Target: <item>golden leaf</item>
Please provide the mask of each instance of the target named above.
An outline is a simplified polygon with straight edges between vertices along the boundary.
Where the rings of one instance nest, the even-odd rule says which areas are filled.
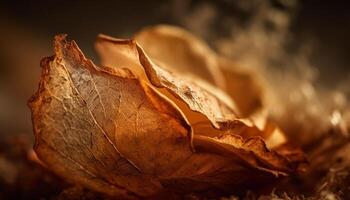
[[[158,66],[150,59],[139,45],[134,40],[122,40],[109,37],[110,36],[99,35],[96,46],[103,63],[110,66],[115,66],[114,69],[124,65],[121,64],[120,59],[113,58],[113,55],[120,55],[124,52],[138,52],[133,54],[133,66],[131,70],[138,74],[140,78],[144,78],[146,74],[150,83],[156,87],[166,89],[166,91],[162,90],[160,91],[177,104],[185,114],[192,124],[199,122],[210,120],[213,125],[218,128],[220,127],[220,122],[224,122],[236,119],[237,117],[235,106],[232,100],[226,97],[224,93],[211,86],[204,81],[199,79],[191,78],[171,72]]]
[[[261,79],[260,82],[251,70],[241,68],[236,64],[229,60],[223,57],[218,55],[207,46],[205,42],[183,29],[177,27],[166,25],[159,25],[150,27],[144,29],[134,36],[137,41],[154,61],[164,68],[178,72],[182,75],[194,76],[203,79],[225,91],[234,101],[240,113],[243,117],[247,117],[251,114],[262,108],[263,98],[261,84]],[[108,59],[101,59],[104,61],[110,60]]]
[[[212,86],[182,77],[178,74],[169,72],[155,64],[134,40],[119,40],[104,36],[99,37],[97,46],[106,66],[98,67],[85,57],[74,41],[68,42],[63,34],[55,37],[55,55],[42,60],[41,64],[43,68],[38,91],[29,102],[32,112],[32,117],[36,142],[34,148],[40,160],[49,168],[59,175],[72,182],[115,197],[134,199],[149,197],[168,191],[181,193],[207,191],[230,191],[295,172],[303,158],[289,157],[301,151],[283,147],[283,154],[268,148],[265,142],[269,140],[275,129],[270,129],[267,122],[262,129],[257,128],[252,120],[239,118],[233,106],[220,97],[223,92]],[[273,147],[280,146],[279,138]]]

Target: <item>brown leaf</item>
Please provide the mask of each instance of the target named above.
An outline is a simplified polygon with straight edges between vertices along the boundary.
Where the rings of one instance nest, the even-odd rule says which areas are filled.
[[[110,61],[114,53],[119,54],[121,43],[124,47],[133,48],[132,52],[138,51],[138,56],[134,56],[135,64],[139,60],[139,64],[135,65],[135,71],[142,73],[138,77],[147,77],[152,85],[162,88],[158,90],[178,105],[192,127],[193,135],[197,135],[215,137],[222,137],[224,134],[229,135],[240,136],[247,140],[253,137],[262,137],[264,141],[256,144],[263,144],[270,148],[274,148],[278,147],[286,142],[286,138],[279,128],[270,121],[267,120],[266,113],[263,109],[259,109],[261,104],[259,95],[260,91],[252,77],[244,71],[240,70],[235,71],[230,69],[231,62],[218,57],[221,68],[224,69],[227,75],[237,76],[237,78],[228,78],[226,82],[234,84],[237,79],[239,83],[236,88],[231,88],[232,95],[239,95],[243,89],[247,86],[251,91],[244,95],[250,98],[247,102],[243,102],[244,98],[238,98],[247,110],[251,104],[255,109],[250,109],[249,113],[255,113],[248,118],[240,118],[237,109],[232,101],[224,93],[201,80],[194,77],[188,80],[185,75],[167,71],[165,67],[156,65],[152,60],[134,40],[122,40],[103,35],[99,35],[96,46],[103,62],[111,63],[114,66],[120,66],[118,60]],[[169,30],[161,25],[159,29],[165,29],[171,32],[171,26]],[[151,32],[156,32],[159,28],[157,25]],[[299,152],[299,150],[287,149],[292,152]],[[130,44],[124,46],[125,42]],[[304,158],[297,161],[304,161]],[[141,71],[139,68],[145,69]]]
[[[210,83],[215,85],[227,93],[234,101],[240,113],[243,117],[247,117],[258,110],[262,108],[263,95],[261,86],[262,82],[257,80],[258,76],[251,71],[244,69],[231,61],[218,55],[207,46],[205,42],[183,29],[177,27],[166,25],[157,25],[144,29],[135,35],[135,39],[143,48],[150,57],[154,61],[164,68],[178,72],[183,75],[187,74],[191,76],[202,78]],[[102,59],[103,61],[109,59]]]
[[[255,115],[248,119],[239,118],[238,111],[233,101],[220,90],[201,80],[194,77],[190,79],[184,75],[177,74],[166,70],[167,67],[160,67],[153,62],[143,50],[141,46],[137,44],[134,40],[122,40],[103,35],[99,35],[96,46],[103,63],[108,63],[112,66],[123,66],[121,59],[114,59],[113,55],[120,55],[124,52],[133,52],[134,58],[132,62],[132,69],[142,78],[147,77],[151,84],[159,88],[159,91],[173,101],[182,111],[194,130],[195,134],[202,134],[202,131],[195,131],[201,127],[205,127],[206,135],[209,132],[216,132],[220,130],[236,129],[229,131],[238,135],[242,135],[243,137],[260,136],[267,140],[270,135],[265,130],[266,117],[263,112],[256,112]],[[285,142],[284,138],[281,140],[271,142],[276,146]],[[237,131],[237,124],[243,124],[242,131]],[[130,56],[128,60],[132,60]]]
[[[135,40],[140,44],[151,58],[157,63],[166,69],[175,71],[181,74],[203,79],[214,85],[220,86],[224,87],[224,76],[219,68],[215,53],[201,40],[185,30],[178,27],[166,25],[157,25],[155,26],[145,28],[134,36]]]
[[[115,67],[97,67],[90,60],[86,59],[74,41],[67,42],[64,35],[55,36],[55,55],[41,61],[43,69],[38,91],[30,101],[35,137],[35,150],[39,158],[51,170],[70,181],[112,196],[131,199],[149,197],[169,191],[182,193],[215,190],[224,191],[237,190],[245,186],[268,180],[276,176],[284,176],[294,172],[300,160],[291,160],[287,157],[267,148],[263,139],[264,135],[256,126],[238,118],[232,107],[205,87],[167,71],[154,64],[137,44],[131,40],[119,40],[101,36],[98,43],[101,54],[112,56],[109,63]],[[198,122],[208,125],[207,121],[214,126],[206,132],[202,129],[203,133],[193,134],[193,119],[188,119],[192,113],[199,113],[201,118]],[[245,135],[256,131],[249,140],[239,135]],[[197,152],[191,150],[192,138]],[[147,81],[143,68],[150,81]],[[189,105],[186,112],[182,109]],[[289,152],[284,149],[285,155]]]
[[[185,114],[189,121],[193,124],[195,123],[209,120],[215,127],[219,128],[221,122],[237,119],[237,110],[236,110],[233,102],[222,92],[212,87],[199,79],[190,79],[185,76],[170,72],[165,69],[158,66],[150,59],[139,45],[134,40],[125,40],[115,39],[108,36],[100,35],[96,44],[99,54],[102,58],[103,63],[108,63],[112,66],[118,67],[121,66],[120,59],[114,59],[113,54],[119,55],[127,51],[124,49],[129,48],[128,52],[138,52],[138,54],[133,54],[134,58],[133,66],[132,70],[137,73],[141,73],[138,77],[145,77],[143,70],[144,70],[151,84],[159,88],[165,88],[161,92],[177,104]]]

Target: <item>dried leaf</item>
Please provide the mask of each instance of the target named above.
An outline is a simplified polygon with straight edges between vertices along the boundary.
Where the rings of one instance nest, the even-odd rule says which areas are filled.
[[[122,66],[123,61],[119,59],[114,59],[113,55],[120,55],[124,52],[133,52],[134,60],[132,63],[132,70],[136,72],[142,78],[147,77],[151,84],[159,88],[159,91],[165,95],[175,103],[184,114],[191,125],[196,134],[202,134],[202,130],[195,130],[205,127],[205,135],[209,132],[217,132],[219,128],[222,131],[228,131],[244,137],[251,136],[261,136],[267,140],[272,136],[269,132],[264,131],[266,122],[265,112],[257,112],[255,115],[248,119],[239,118],[238,111],[233,101],[220,90],[201,80],[194,77],[191,79],[183,75],[176,74],[175,72],[170,72],[154,63],[137,43],[132,40],[122,40],[103,35],[99,35],[96,46],[103,63],[108,63],[112,66]],[[285,142],[284,138],[279,137],[280,140],[269,141],[276,146]],[[240,128],[245,131],[237,131],[237,124],[245,124]],[[271,138],[276,138],[276,134],[281,135],[280,132],[276,132]],[[131,60],[132,57],[127,58]]]
[[[215,53],[201,40],[183,29],[174,26],[164,25],[157,25],[155,26],[145,28],[135,35],[135,39],[145,50],[150,57],[157,63],[166,69],[176,71],[183,75],[192,76],[196,78],[201,78],[212,84],[224,87],[224,76],[218,66]]]
[[[234,101],[240,113],[243,117],[247,117],[258,110],[262,108],[263,100],[261,81],[257,80],[258,76],[251,71],[242,68],[231,61],[218,55],[207,46],[205,42],[183,29],[177,27],[166,25],[159,25],[150,27],[144,29],[135,35],[135,39],[143,48],[150,57],[154,61],[164,68],[178,72],[182,75],[186,74],[192,76],[201,78],[218,87],[227,93]],[[109,59],[102,59],[104,61]]]
[[[114,54],[119,55],[127,51],[124,49],[129,48],[128,52],[138,52],[138,54],[133,54],[134,58],[133,67],[134,72],[139,73],[139,77],[144,77],[143,68],[151,84],[159,88],[165,88],[166,91],[162,90],[161,92],[177,104],[185,114],[192,124],[209,120],[215,127],[219,128],[221,123],[224,122],[236,119],[237,117],[234,104],[228,97],[222,98],[226,96],[221,91],[211,87],[203,81],[200,81],[192,78],[191,80],[186,77],[170,72],[165,69],[158,66],[150,59],[139,45],[134,40],[125,40],[115,39],[108,36],[100,35],[98,38],[96,46],[101,57],[102,57],[103,63],[109,63],[113,66],[117,67],[122,66],[119,60],[110,59]],[[201,87],[200,85],[205,85],[205,87]]]
[[[149,197],[168,191],[183,193],[214,190],[227,191],[269,180],[276,176],[284,176],[296,171],[302,159],[293,159],[289,156],[294,149],[283,149],[283,154],[267,148],[264,139],[266,130],[262,131],[246,119],[239,119],[234,109],[226,102],[213,94],[219,91],[211,92],[208,87],[171,73],[155,65],[138,44],[132,40],[119,40],[100,35],[97,45],[104,57],[112,56],[108,62],[112,67],[97,67],[90,60],[86,59],[74,41],[68,43],[63,35],[55,37],[55,56],[43,59],[41,64],[43,69],[38,91],[30,101],[36,142],[34,148],[39,158],[49,168],[66,179],[92,189],[112,196],[131,199]],[[193,129],[200,124],[212,125],[208,132],[203,129]],[[201,116],[199,121],[189,118],[196,113]],[[196,151],[191,150],[192,141]],[[242,137],[251,134],[251,138]]]

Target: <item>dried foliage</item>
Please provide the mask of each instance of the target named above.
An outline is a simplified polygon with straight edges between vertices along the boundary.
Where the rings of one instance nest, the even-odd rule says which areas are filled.
[[[170,194],[181,195],[195,193],[215,195],[225,193],[238,192],[243,189],[266,185],[275,181],[279,178],[295,174],[303,170],[305,162],[305,156],[298,147],[291,145],[275,124],[266,117],[261,98],[262,90],[252,74],[234,67],[233,63],[215,54],[199,39],[183,30],[167,26],[156,26],[142,31],[132,40],[123,40],[101,35],[97,39],[96,46],[102,60],[102,66],[97,66],[85,57],[74,41],[67,41],[65,35],[57,35],[54,42],[55,54],[42,60],[41,65],[43,69],[38,91],[29,102],[31,108],[35,137],[35,151],[45,166],[68,181],[112,197],[133,199],[142,198],[163,197]]]

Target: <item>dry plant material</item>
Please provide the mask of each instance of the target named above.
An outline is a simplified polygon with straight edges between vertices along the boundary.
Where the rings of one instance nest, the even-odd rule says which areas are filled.
[[[257,80],[257,76],[254,76],[254,72],[240,68],[233,62],[218,55],[213,51],[209,47],[206,43],[188,32],[178,27],[163,25],[159,25],[144,29],[135,35],[135,39],[145,50],[149,56],[163,67],[168,69],[175,70],[183,75],[199,77],[216,86],[227,93],[232,98],[239,109],[240,113],[244,116],[248,116],[261,108],[263,103],[262,94],[261,81]],[[102,60],[104,61],[111,60],[110,57]]]
[[[138,35],[135,40],[121,40],[102,35],[98,37],[96,45],[104,66],[98,67],[85,57],[74,41],[66,41],[66,35],[55,36],[55,55],[42,60],[41,65],[43,69],[38,91],[29,102],[31,108],[35,135],[35,150],[40,160],[49,168],[69,181],[111,196],[133,199],[151,197],[167,192],[186,193],[208,191],[230,191],[272,180],[297,172],[304,161],[303,153],[297,148],[288,145],[282,132],[271,122],[266,119],[255,103],[244,104],[242,97],[235,98],[239,93],[226,95],[220,88],[231,85],[238,85],[241,89],[248,85],[247,92],[241,90],[243,96],[259,98],[251,78],[239,78],[225,79],[218,57],[198,39],[188,33],[182,35],[177,33],[178,29],[171,27],[155,27],[155,29],[145,30]],[[161,40],[157,42],[147,32],[160,28],[167,34],[175,33],[179,42],[159,36]],[[138,42],[138,37],[142,44],[148,41],[155,41],[155,50],[150,50],[152,43],[145,44],[146,53]],[[254,109],[254,116],[246,117],[248,112],[252,114]],[[161,52],[164,48],[164,58]]]

